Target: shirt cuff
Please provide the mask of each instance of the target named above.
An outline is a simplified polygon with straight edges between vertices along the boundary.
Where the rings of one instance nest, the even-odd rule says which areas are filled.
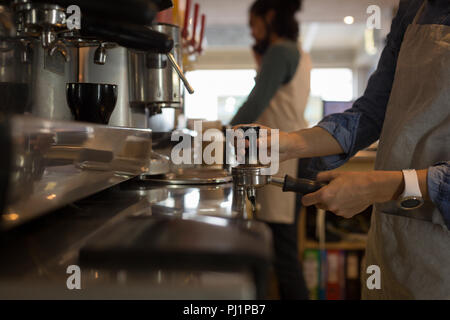
[[[428,192],[431,200],[442,214],[446,224],[450,230],[450,161],[438,163],[434,166],[428,168],[427,178]]]
[[[321,171],[334,169],[342,165],[350,159],[355,153],[354,148],[358,126],[359,124],[360,114],[356,113],[344,112],[345,113],[333,114],[326,117],[316,126],[328,131],[337,141],[345,153],[341,154],[317,158],[313,158],[310,165],[311,169]]]

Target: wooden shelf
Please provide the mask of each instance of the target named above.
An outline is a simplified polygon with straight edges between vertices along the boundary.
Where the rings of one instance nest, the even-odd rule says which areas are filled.
[[[307,213],[305,208],[302,207],[300,215],[300,220],[298,226],[298,234],[299,258],[302,262],[304,254],[304,250],[309,249],[321,250],[322,249],[318,241],[312,240],[307,238],[306,231],[306,217]],[[357,240],[353,240],[355,241],[345,240],[338,242],[326,242],[323,249],[328,250],[366,250],[366,240]]]
[[[344,241],[340,242],[331,242],[325,243],[324,249],[329,250],[365,250],[366,246],[366,242],[364,241],[359,241],[351,242],[347,241]],[[319,242],[315,241],[307,240],[304,245],[302,249],[321,249]]]

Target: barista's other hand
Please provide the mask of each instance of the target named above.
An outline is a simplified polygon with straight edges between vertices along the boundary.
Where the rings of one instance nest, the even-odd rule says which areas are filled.
[[[329,184],[316,192],[303,196],[302,200],[302,204],[306,206],[314,205],[321,209],[329,211],[346,218],[350,218],[363,211],[371,205],[377,202],[384,202],[395,199],[400,193],[403,186],[403,177],[401,171],[379,171],[357,172],[349,172],[327,171],[318,174],[317,180],[323,182],[329,182]]]
[[[292,153],[292,151],[295,147],[296,141],[294,141],[295,137],[294,138],[292,134],[279,130],[279,137],[278,141],[279,145],[279,161],[281,162],[296,157]],[[236,130],[244,126],[258,126],[262,129],[267,130],[267,146],[271,151],[272,139],[272,130],[274,129],[258,124],[243,124],[239,125],[233,126],[233,130]],[[261,140],[265,138],[261,137],[260,136],[259,140],[259,144]],[[248,144],[248,142],[245,143]]]

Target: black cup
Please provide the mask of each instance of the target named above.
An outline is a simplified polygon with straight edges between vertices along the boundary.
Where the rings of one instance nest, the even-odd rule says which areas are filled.
[[[111,115],[115,107],[117,100],[117,85],[113,84],[81,83],[68,83],[67,86],[67,94],[66,92],[67,101],[75,120],[80,121],[104,124],[108,124]]]

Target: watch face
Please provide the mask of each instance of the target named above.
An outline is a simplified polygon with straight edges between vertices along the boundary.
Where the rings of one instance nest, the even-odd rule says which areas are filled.
[[[415,209],[419,207],[423,204],[423,200],[420,198],[415,197],[412,197],[404,199],[401,202],[401,207],[406,210],[410,210]]]

